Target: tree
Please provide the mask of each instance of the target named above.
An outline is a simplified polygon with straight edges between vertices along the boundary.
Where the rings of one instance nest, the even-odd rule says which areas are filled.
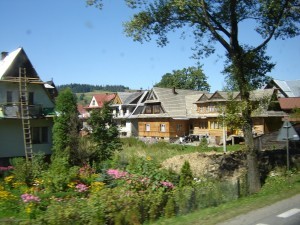
[[[102,108],[92,110],[88,123],[92,128],[91,138],[94,144],[93,156],[90,159],[90,161],[102,162],[108,159],[110,159],[114,152],[121,149],[121,142],[120,142],[118,129],[116,125],[113,121],[111,110],[107,101]]]
[[[68,156],[71,161],[75,164],[76,158],[76,154],[78,147],[78,132],[79,122],[77,110],[76,97],[68,87],[60,92],[56,99],[55,106],[55,110],[57,114],[54,118],[53,135],[53,152],[54,156],[60,157],[64,155]]]
[[[190,167],[190,165],[188,161],[185,161],[180,171],[180,176],[179,187],[187,186],[192,184],[193,178],[192,171]]]
[[[270,57],[266,55],[266,48],[271,39],[279,39],[291,38],[299,35],[300,5],[299,0],[267,0],[263,1],[259,0],[208,0],[155,0],[151,1],[137,0],[125,0],[130,8],[134,8],[138,11],[129,22],[125,23],[125,31],[128,36],[132,37],[134,41],[150,41],[152,37],[156,38],[158,45],[165,46],[168,42],[167,34],[171,31],[183,28],[190,27],[195,39],[195,57],[208,56],[215,52],[215,44],[218,43],[225,49],[227,61],[223,72],[234,82],[241,94],[242,101],[244,101],[246,106],[241,113],[245,122],[242,127],[245,138],[245,145],[247,153],[248,175],[248,185],[250,193],[256,193],[260,188],[260,181],[257,160],[258,151],[254,147],[252,132],[252,124],[249,91],[258,87],[266,80],[266,73],[271,71],[274,66],[270,61]],[[250,21],[255,27],[251,30],[250,25],[246,32],[252,31],[260,37],[260,43],[254,46],[247,44],[243,44],[239,34],[239,27]],[[101,0],[89,1],[90,5],[103,3]]]
[[[155,84],[156,87],[160,87],[171,88],[173,87],[181,89],[199,90],[204,91],[208,91],[210,90],[210,86],[207,82],[207,78],[200,67],[189,67],[181,70],[174,70],[173,73],[174,74],[168,73],[164,75],[159,83]]]

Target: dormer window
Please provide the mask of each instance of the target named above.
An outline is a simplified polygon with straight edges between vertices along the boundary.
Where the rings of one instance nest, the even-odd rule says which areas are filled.
[[[92,100],[92,106],[95,106],[96,105],[96,101],[94,100]]]

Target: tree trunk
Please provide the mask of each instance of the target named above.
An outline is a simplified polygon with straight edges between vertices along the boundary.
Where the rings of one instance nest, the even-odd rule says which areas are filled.
[[[246,148],[247,154],[247,183],[249,194],[253,194],[259,191],[261,187],[260,176],[258,162],[258,151],[259,150],[255,149],[253,136],[252,131],[252,123],[251,118],[249,115],[248,118],[243,130],[244,134]]]
[[[246,103],[246,107],[242,111],[242,116],[244,120],[243,129],[245,144],[247,155],[247,183],[249,194],[253,194],[259,191],[261,186],[259,169],[258,164],[258,151],[259,150],[255,149],[253,136],[252,131],[253,125],[251,115],[251,111],[252,109],[250,99],[250,88],[249,88],[244,69],[244,65],[243,56],[244,56],[241,52],[237,51],[238,52],[234,58],[233,63],[236,69],[234,74],[239,87],[240,92],[241,96],[241,100]]]

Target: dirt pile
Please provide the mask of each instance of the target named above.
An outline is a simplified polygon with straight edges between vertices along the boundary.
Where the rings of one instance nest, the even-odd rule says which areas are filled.
[[[235,179],[244,173],[246,164],[245,163],[245,154],[241,152],[229,153],[225,153],[210,152],[208,153],[194,153],[181,155],[170,158],[166,160],[162,163],[162,166],[167,169],[171,169],[177,173],[180,173],[181,168],[184,162],[187,161],[189,162],[194,176],[198,178],[201,177],[206,177],[224,179]]]

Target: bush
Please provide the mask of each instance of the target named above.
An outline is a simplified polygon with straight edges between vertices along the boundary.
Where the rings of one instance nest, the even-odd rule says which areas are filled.
[[[189,162],[187,161],[185,161],[182,167],[180,172],[180,176],[179,187],[188,186],[186,185],[191,185],[193,180],[193,177]]]

